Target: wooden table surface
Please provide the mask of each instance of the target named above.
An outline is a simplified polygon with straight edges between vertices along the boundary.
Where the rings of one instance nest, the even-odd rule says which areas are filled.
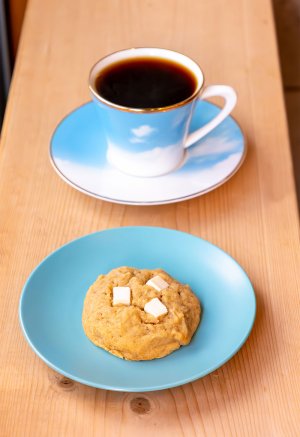
[[[30,0],[26,16],[1,139],[0,158],[0,437],[35,436],[41,437],[112,436],[236,436],[293,437],[299,434],[299,335],[299,247],[297,210],[272,13],[270,0],[110,0],[50,0],[46,1]],[[191,384],[165,391],[133,394],[104,391],[75,383],[53,372],[32,351],[23,337],[18,322],[18,303],[23,284],[32,269],[49,253],[70,240],[93,231],[127,225],[152,225],[179,229],[207,239],[229,252],[247,270],[256,291],[258,308],[254,328],[246,344],[229,362],[213,373]],[[66,113],[89,99],[87,80],[89,69],[95,60],[112,51],[131,46],[156,46],[175,49],[195,58],[205,70],[207,83],[225,83],[237,88],[239,99],[234,115],[244,130],[249,146],[248,157],[239,172],[226,184],[205,196],[177,204],[148,207],[123,206],[104,202],[85,196],[67,185],[54,173],[48,158],[49,140],[56,125]]]

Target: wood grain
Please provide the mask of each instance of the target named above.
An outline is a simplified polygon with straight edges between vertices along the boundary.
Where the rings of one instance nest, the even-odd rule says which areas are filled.
[[[114,0],[108,1],[60,0],[30,0],[26,16],[1,139],[0,154],[0,428],[0,437],[139,436],[227,436],[250,436],[295,437],[298,432],[300,406],[299,397],[299,242],[295,192],[270,0],[216,0],[212,1],[180,0]],[[156,225],[183,230],[210,240],[234,256],[249,274],[256,290],[258,307],[256,323],[247,344],[229,362],[210,375],[191,384],[166,391],[134,394],[111,392],[86,387],[56,374],[34,355],[22,336],[18,322],[18,301],[24,281],[34,267],[50,252],[71,239],[96,230],[127,225]],[[53,172],[48,159],[49,140],[56,125],[67,112],[88,99],[87,74],[93,62],[109,52],[125,47],[153,45],[175,49],[194,57],[204,69],[207,83],[229,83],[239,92],[239,102],[234,114],[245,132],[250,147],[244,166],[228,183],[207,195],[179,204],[148,207],[120,206],[87,197],[68,186]]]

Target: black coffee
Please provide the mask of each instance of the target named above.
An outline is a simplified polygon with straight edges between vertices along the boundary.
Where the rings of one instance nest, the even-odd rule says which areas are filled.
[[[138,58],[117,62],[103,69],[97,78],[95,83],[97,91],[100,96],[113,103],[123,106],[133,108],[161,108],[173,105],[186,99],[194,93],[197,85],[197,80],[193,73],[181,65],[174,62],[160,58]]]

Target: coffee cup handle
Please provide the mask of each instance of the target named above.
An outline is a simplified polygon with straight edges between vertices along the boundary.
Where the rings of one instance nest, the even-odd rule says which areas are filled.
[[[211,85],[206,87],[202,93],[199,98],[200,100],[218,96],[223,97],[225,101],[225,105],[216,117],[200,128],[193,132],[188,135],[185,144],[185,148],[189,147],[191,146],[202,138],[219,125],[231,112],[235,106],[237,101],[237,95],[235,91],[232,87],[225,85]]]

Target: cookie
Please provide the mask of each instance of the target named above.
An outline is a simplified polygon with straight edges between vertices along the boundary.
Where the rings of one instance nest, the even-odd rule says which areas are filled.
[[[90,340],[98,346],[121,358],[129,360],[150,360],[166,356],[181,346],[189,344],[193,335],[199,324],[201,311],[200,302],[188,286],[180,283],[161,269],[149,270],[145,269],[141,270],[129,267],[119,267],[104,275],[100,275],[88,290],[85,300],[82,316],[82,322],[85,333]],[[118,287],[129,287],[129,289]]]

